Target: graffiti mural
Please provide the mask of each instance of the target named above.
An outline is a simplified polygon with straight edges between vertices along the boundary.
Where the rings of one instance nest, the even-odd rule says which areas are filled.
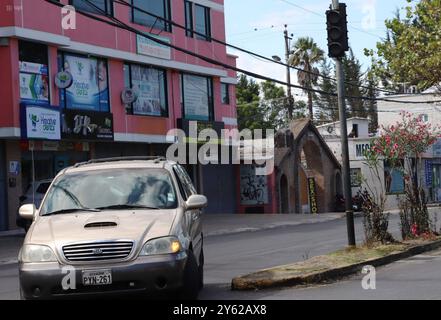
[[[255,171],[255,165],[242,165],[240,171],[240,181],[241,203],[243,205],[261,205],[269,203],[268,196],[268,189],[267,176],[256,176]]]

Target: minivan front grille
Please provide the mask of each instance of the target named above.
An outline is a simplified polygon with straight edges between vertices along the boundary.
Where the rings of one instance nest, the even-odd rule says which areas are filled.
[[[132,250],[133,246],[133,242],[129,241],[114,241],[112,242],[86,243],[67,245],[63,247],[63,252],[66,259],[73,262],[87,262],[96,261],[117,260],[121,260],[129,256]]]

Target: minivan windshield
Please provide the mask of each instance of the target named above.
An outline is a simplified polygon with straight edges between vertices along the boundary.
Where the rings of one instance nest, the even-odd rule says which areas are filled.
[[[107,169],[70,173],[60,176],[49,189],[45,200],[40,211],[40,215],[45,215],[84,212],[107,210],[142,209],[173,209],[177,207],[176,193],[169,173],[163,169],[125,168],[123,169]]]

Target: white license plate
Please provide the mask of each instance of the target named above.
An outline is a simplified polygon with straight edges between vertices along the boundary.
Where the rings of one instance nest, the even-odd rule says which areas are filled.
[[[108,285],[112,284],[112,277],[111,270],[97,270],[93,271],[83,271],[82,275],[83,285],[86,286],[95,286]]]

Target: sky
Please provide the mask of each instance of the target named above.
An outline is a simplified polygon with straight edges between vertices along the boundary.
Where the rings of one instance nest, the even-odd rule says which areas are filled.
[[[225,11],[227,42],[242,48],[270,57],[277,55],[283,59],[285,52],[283,32],[285,23],[287,24],[289,33],[293,35],[294,40],[299,37],[309,36],[313,38],[319,46],[327,53],[326,13],[332,0],[225,0]],[[384,21],[394,17],[396,10],[404,8],[407,4],[407,0],[346,0],[349,29],[349,41],[355,55],[361,62],[364,70],[369,67],[370,59],[364,56],[364,48],[374,49],[378,41],[385,37],[385,28]],[[227,52],[240,56],[237,62],[238,67],[284,81],[286,80],[286,69],[282,66],[270,62],[266,62],[256,59],[249,55],[229,48]],[[292,77],[296,79],[294,72]],[[294,93],[302,93],[298,91]]]

